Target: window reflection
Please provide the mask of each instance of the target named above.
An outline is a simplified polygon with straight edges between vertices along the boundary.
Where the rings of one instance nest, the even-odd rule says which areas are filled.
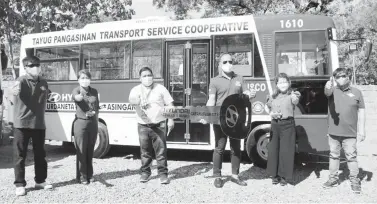
[[[218,70],[218,66],[221,53],[227,53],[231,55],[233,59],[233,64],[234,72],[242,76],[252,76],[252,42],[253,38],[252,35],[231,35],[227,36],[215,36],[215,59],[216,57],[215,66],[215,73],[220,73],[221,70]]]
[[[97,80],[125,79],[129,79],[130,49],[130,42],[122,42],[118,43],[105,43],[89,45],[84,45],[82,49],[83,49],[83,68],[89,70],[92,76],[92,79]]]
[[[139,70],[143,67],[147,66],[152,69],[155,78],[162,78],[162,41],[160,40],[146,40],[142,41],[134,41],[133,44],[133,67],[132,78],[139,78]]]
[[[41,61],[41,65],[42,75],[46,80],[51,81],[58,81],[77,80],[76,74],[78,70],[79,46],[72,46],[70,47],[46,48],[36,49],[36,55]]]
[[[314,76],[319,75],[319,76],[328,74],[328,49],[327,51],[325,32],[323,31],[309,31],[305,32],[301,32],[279,33],[276,34],[276,58],[277,68],[279,73],[283,72],[288,74],[290,76]]]

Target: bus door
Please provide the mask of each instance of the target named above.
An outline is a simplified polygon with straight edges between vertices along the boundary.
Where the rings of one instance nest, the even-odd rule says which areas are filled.
[[[209,71],[210,65],[210,40],[191,40],[189,41],[166,41],[165,67],[167,68],[165,80],[165,84],[174,100],[174,105],[183,107],[190,106],[205,106],[208,98],[208,88],[210,77]],[[175,119],[175,127],[168,136],[167,141],[171,143],[202,144],[210,144],[210,127],[208,124],[204,125],[200,123],[192,122],[189,120]]]

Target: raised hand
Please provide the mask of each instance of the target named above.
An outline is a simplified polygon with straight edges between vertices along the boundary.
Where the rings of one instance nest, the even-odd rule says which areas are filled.
[[[325,88],[327,89],[331,89],[334,85],[334,83],[336,83],[334,79],[334,77],[331,77],[329,81],[326,82]]]
[[[76,102],[77,101],[79,102],[83,100],[83,95],[82,94],[79,94],[75,95]]]
[[[295,91],[291,93],[291,97],[294,101],[295,100],[299,99],[301,95],[300,92],[296,91]]]
[[[12,85],[11,91],[14,96],[18,96],[20,92],[21,88],[20,82],[18,81],[17,80],[13,86]]]

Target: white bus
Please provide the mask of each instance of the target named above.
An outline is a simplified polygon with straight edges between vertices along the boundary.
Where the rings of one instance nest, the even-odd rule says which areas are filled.
[[[335,30],[333,19],[323,16],[293,15],[281,16],[243,16],[174,21],[129,20],[90,24],[82,29],[33,34],[22,36],[21,59],[27,55],[34,55],[40,58],[44,77],[48,80],[51,93],[48,99],[46,118],[46,139],[67,142],[73,142],[73,124],[75,117],[75,106],[72,100],[71,92],[77,85],[77,72],[82,69],[88,69],[92,75],[92,86],[99,90],[101,107],[98,139],[95,149],[95,157],[100,158],[106,155],[111,145],[139,146],[134,108],[127,102],[131,88],[140,83],[138,72],[141,67],[147,66],[151,67],[158,82],[166,86],[172,95],[176,106],[205,106],[207,100],[209,80],[218,75],[218,60],[220,53],[227,52],[233,56],[235,72],[244,77],[249,87],[257,90],[257,96],[252,102],[252,130],[241,146],[257,166],[265,166],[267,158],[267,148],[270,126],[270,116],[263,110],[267,95],[271,94],[274,87],[273,78],[280,72],[285,72],[291,76],[293,87],[301,92],[302,96],[296,116],[297,132],[297,151],[318,154],[328,151],[326,136],[327,126],[327,100],[323,92],[323,88],[333,69],[338,67],[337,46],[329,35],[333,35]],[[211,126],[177,119],[175,127],[168,137],[168,149],[212,150],[214,146],[214,137]],[[20,75],[25,73],[22,63],[20,63]]]

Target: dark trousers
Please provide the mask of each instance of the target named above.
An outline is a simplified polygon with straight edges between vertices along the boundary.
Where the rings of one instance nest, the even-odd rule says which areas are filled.
[[[228,138],[222,131],[220,125],[213,125],[214,132],[215,136],[215,149],[213,155],[213,175],[217,176],[222,174],[221,173],[223,157],[223,156]],[[241,141],[235,139],[229,138],[230,142],[231,154],[231,158],[232,174],[237,175],[239,174],[239,170],[241,161]]]
[[[27,156],[28,146],[30,139],[32,139],[33,150],[34,156],[34,163],[35,177],[34,179],[36,183],[44,183],[47,176],[47,163],[45,159],[46,155],[44,147],[45,143],[45,130],[39,129],[34,129],[14,128],[13,152],[14,154],[13,159],[15,163],[14,169],[15,175],[15,179],[14,184],[18,187],[26,187],[25,174],[25,161]]]
[[[98,123],[96,119],[92,120],[77,119],[74,124],[74,130],[76,153],[76,178],[79,179],[81,175],[85,180],[90,180],[93,176],[93,156],[95,144],[97,139],[98,127]]]
[[[270,141],[268,145],[268,155],[267,170],[271,177],[279,176],[288,179],[292,179],[293,177],[294,164],[295,144],[296,137],[295,122],[293,118],[286,120],[271,120],[271,130]]]
[[[153,160],[152,156],[153,150],[155,153],[157,164],[158,171],[159,175],[168,175],[167,160],[167,151],[166,138],[165,127],[166,123],[162,122],[161,124],[156,126],[150,127],[138,124],[138,130],[140,146],[141,156],[141,164],[142,162],[141,170],[142,174],[146,174],[151,175],[151,170],[150,166]]]

